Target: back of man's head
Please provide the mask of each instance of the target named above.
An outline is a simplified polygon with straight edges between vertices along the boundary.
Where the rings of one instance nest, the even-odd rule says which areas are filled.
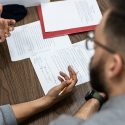
[[[107,41],[108,46],[111,46],[114,51],[116,51],[120,52],[123,56],[125,60],[125,0],[110,0],[110,1],[112,4],[112,8],[108,16],[105,26],[104,30],[106,35]]]

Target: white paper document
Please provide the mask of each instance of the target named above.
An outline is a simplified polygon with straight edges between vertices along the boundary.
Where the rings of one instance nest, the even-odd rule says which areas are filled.
[[[39,52],[41,52],[50,51],[50,50],[63,48],[69,46],[71,46],[71,42],[68,36],[57,37],[48,39],[43,39],[42,34],[40,23],[41,22],[37,21],[35,22],[21,26],[15,28],[15,30],[11,33],[11,37],[7,38],[7,42],[10,53],[11,59],[12,61],[16,61],[28,58],[33,55]]]
[[[93,54],[93,52],[88,52],[85,47],[85,42],[82,42],[75,44],[71,47],[66,48],[68,49],[63,49],[50,53],[45,53],[43,54],[41,53],[32,57],[31,56],[31,61],[35,70],[39,80],[40,80],[41,85],[46,95],[48,91],[49,90],[53,87],[59,84],[60,84],[60,82],[57,77],[58,77],[60,71],[62,71],[68,74],[67,68],[70,64],[73,67],[76,72],[78,72],[78,85],[82,83],[88,82],[89,80],[89,72],[88,67],[90,60],[90,59]]]
[[[67,1],[62,1],[46,3],[41,5],[42,9],[44,23],[45,27],[45,31],[48,32],[57,31],[62,30],[75,28],[82,27],[90,26],[99,24],[100,21],[102,17],[102,15],[96,0],[69,0]]]
[[[42,3],[48,2],[51,0],[0,0],[0,3],[4,5],[11,4],[18,4],[23,5],[27,7],[33,6],[37,6],[41,4]]]

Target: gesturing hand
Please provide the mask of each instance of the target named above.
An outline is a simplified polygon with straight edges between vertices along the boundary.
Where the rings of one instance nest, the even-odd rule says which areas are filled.
[[[15,25],[16,21],[11,19],[6,19],[0,18],[0,42],[4,42],[6,38],[10,36],[10,31],[13,31],[14,29],[14,23]]]
[[[77,82],[77,75],[75,71],[71,68],[71,66],[68,67],[69,75],[69,76],[66,74],[62,72],[60,72],[61,77],[60,75],[58,78],[61,82],[61,84],[52,88],[48,93],[46,96],[47,100],[48,100],[48,104],[50,105],[55,103],[59,101],[65,97],[72,91],[75,86]]]

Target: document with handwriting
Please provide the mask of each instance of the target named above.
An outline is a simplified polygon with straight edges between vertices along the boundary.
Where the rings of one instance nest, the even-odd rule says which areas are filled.
[[[43,18],[45,27],[45,31],[48,32],[63,30],[75,28],[82,27],[91,26],[99,24],[100,21],[102,17],[102,15],[96,0],[69,0],[65,1],[61,1],[46,3],[41,5],[42,9]]]
[[[78,72],[78,81],[77,85],[84,83],[89,81],[89,72],[88,67],[91,57],[93,54],[93,53],[86,50],[85,46],[85,42],[75,43],[72,47],[68,47],[67,49],[61,49],[51,53],[45,53],[43,54],[41,53],[32,57],[31,56],[31,61],[35,70],[42,87],[46,95],[48,91],[49,90],[53,87],[59,84],[60,82],[57,77],[58,77],[60,71],[62,71],[68,74],[67,68],[70,64],[73,67],[76,72]]]
[[[58,49],[66,47],[71,45],[71,42],[68,36],[57,37],[48,39],[43,39],[42,34],[40,23],[41,22],[37,21],[35,22],[21,26],[14,28],[16,29],[12,32],[11,37],[7,38],[7,42],[11,58],[12,61],[16,61],[28,58],[33,55],[39,52],[43,52],[52,50],[53,49]]]
[[[0,3],[4,5],[11,4],[18,4],[23,5],[27,7],[36,6],[40,5],[42,3],[48,2],[51,0],[0,0]]]

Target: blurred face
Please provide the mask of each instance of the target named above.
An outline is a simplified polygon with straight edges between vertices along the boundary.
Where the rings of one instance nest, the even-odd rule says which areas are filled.
[[[94,89],[100,92],[103,92],[107,94],[108,96],[108,82],[105,71],[106,63],[108,62],[106,62],[109,55],[109,53],[105,50],[99,46],[95,44],[95,53],[92,59],[91,58],[90,69],[90,79],[91,85],[93,88]],[[95,41],[96,41],[101,44],[105,46],[107,46],[106,43],[105,39],[105,35],[103,31],[105,24],[106,19],[108,15],[108,13],[107,11],[104,15],[102,20],[100,24],[96,29],[95,34]]]
[[[90,80],[92,88],[98,91],[99,92],[103,92],[107,94],[108,96],[108,92],[106,88],[107,88],[105,72],[104,69],[105,71],[104,67],[105,69],[105,61],[102,56],[102,58],[100,58],[100,60],[98,62],[94,63],[94,56],[91,60],[90,67]]]

